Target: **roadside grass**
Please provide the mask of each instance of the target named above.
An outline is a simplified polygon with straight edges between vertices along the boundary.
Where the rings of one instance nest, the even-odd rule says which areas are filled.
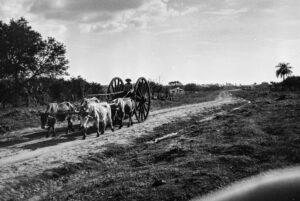
[[[13,130],[16,130],[28,127],[35,127],[40,126],[40,120],[39,111],[43,111],[41,106],[33,108],[34,107],[24,107],[14,108],[0,109],[0,135]]]

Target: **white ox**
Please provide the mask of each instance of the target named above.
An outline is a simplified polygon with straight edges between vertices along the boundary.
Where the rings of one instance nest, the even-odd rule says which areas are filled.
[[[100,103],[101,102],[98,98],[94,97],[90,98],[84,98],[82,104],[80,105],[82,105],[86,102],[95,102]]]
[[[96,128],[97,136],[98,138],[100,134],[99,130],[99,127],[101,127],[101,134],[105,133],[106,126],[109,124],[112,131],[114,131],[113,124],[111,117],[111,109],[110,105],[106,102],[98,103],[99,102],[89,101],[84,101],[81,108],[81,118],[80,125],[83,131],[83,139],[87,138],[86,137],[87,128],[88,128],[91,122],[93,123]]]

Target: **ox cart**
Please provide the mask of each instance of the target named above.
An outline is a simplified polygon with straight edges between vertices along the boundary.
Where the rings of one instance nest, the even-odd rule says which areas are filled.
[[[106,97],[107,102],[109,102],[113,100],[113,99],[120,98],[128,97],[132,99],[136,102],[136,105],[135,116],[138,122],[142,122],[146,120],[149,114],[151,103],[150,92],[150,88],[148,82],[144,77],[140,77],[136,82],[133,87],[133,88],[132,92],[124,91],[125,86],[123,80],[118,77],[114,77],[109,84],[107,89],[107,93],[103,94],[90,94],[86,96],[91,97],[96,97],[102,99],[102,97]]]
[[[90,94],[86,97],[96,97],[102,100],[109,102],[117,98],[130,98],[135,101],[136,108],[135,109],[134,114],[138,122],[142,122],[146,120],[149,114],[151,104],[150,97],[150,88],[148,83],[146,79],[142,77],[139,78],[130,91],[126,91],[124,83],[119,77],[114,77],[111,81],[107,89],[107,93],[101,94]],[[53,132],[53,136],[55,136],[55,124],[57,120],[60,121],[68,120],[68,127],[66,133],[70,130],[74,130],[73,125],[71,121],[71,115],[79,115],[82,113],[75,109],[76,108],[72,103],[68,102],[64,102],[62,103],[49,103],[46,112],[40,113],[41,117],[41,127],[44,128],[47,123],[48,125],[48,132],[46,137],[48,137],[51,129]],[[64,108],[61,110],[56,108]]]

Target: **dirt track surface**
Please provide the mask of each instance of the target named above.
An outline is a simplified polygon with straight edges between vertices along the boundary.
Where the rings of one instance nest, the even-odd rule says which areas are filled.
[[[18,135],[23,134],[21,138],[12,137],[12,139],[0,145],[0,190],[7,185],[15,183],[18,181],[18,177],[27,176],[34,176],[48,169],[62,166],[65,162],[80,162],[82,158],[92,153],[98,152],[105,149],[103,145],[110,143],[129,144],[133,142],[133,140],[152,131],[156,127],[169,122],[177,118],[182,118],[191,115],[203,112],[206,112],[226,104],[232,104],[244,101],[233,97],[227,92],[221,92],[219,96],[213,101],[170,108],[166,109],[158,110],[151,112],[148,118],[144,123],[136,124],[129,128],[125,127],[112,133],[110,130],[106,130],[105,134],[97,138],[95,132],[88,135],[86,140],[81,140],[82,136],[79,132],[71,133],[69,135],[61,134],[54,138],[45,138],[44,133],[39,131],[38,128],[14,132],[18,134]]]

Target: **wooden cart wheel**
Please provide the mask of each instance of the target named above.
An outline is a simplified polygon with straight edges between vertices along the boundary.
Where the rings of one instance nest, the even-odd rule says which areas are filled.
[[[150,108],[150,102],[151,104],[150,97],[150,88],[148,83],[146,79],[142,77],[138,79],[134,87],[134,98],[136,102],[136,110],[135,115],[138,122],[142,122],[146,120],[148,116]]]
[[[121,78],[117,77],[116,77],[114,78],[113,78],[108,86],[107,91],[108,95],[110,93],[123,92],[124,90],[124,84]],[[118,94],[114,95],[109,95],[110,100],[111,99],[114,99],[121,96],[119,95],[121,94]]]

